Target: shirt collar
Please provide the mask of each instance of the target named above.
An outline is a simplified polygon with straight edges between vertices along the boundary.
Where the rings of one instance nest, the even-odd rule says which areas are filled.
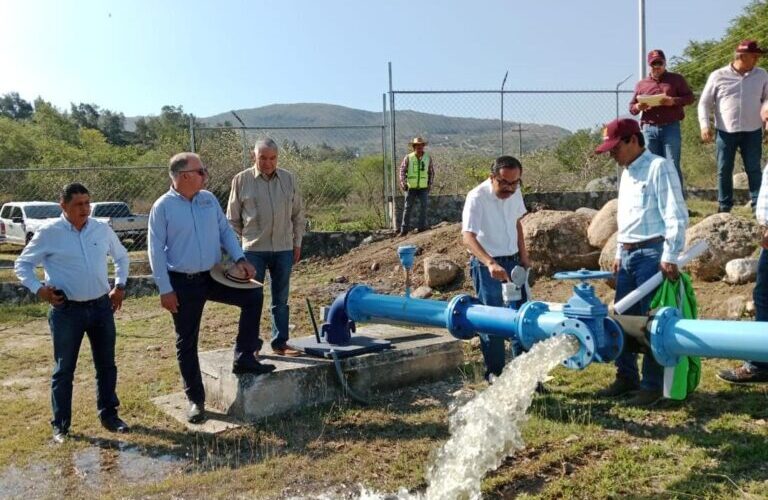
[[[652,154],[646,147],[643,151],[626,169],[631,169],[634,167],[638,167],[644,165],[648,159],[648,156]]]
[[[258,169],[258,166],[254,165],[253,167],[257,177],[261,177],[263,179],[267,181],[269,181],[276,178],[279,178],[280,174],[279,175],[280,169],[280,167],[276,168],[271,177],[268,177],[264,174]]]
[[[85,231],[88,226],[88,223],[90,219],[90,217],[87,218],[82,230],[78,231],[72,223],[68,220],[63,212],[62,212],[60,216],[60,218],[65,228],[73,232],[80,232]]]

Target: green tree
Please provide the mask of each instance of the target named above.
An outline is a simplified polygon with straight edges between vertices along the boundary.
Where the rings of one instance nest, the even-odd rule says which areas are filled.
[[[33,113],[33,108],[31,104],[20,97],[18,93],[12,92],[3,95],[0,99],[0,116],[4,116],[16,120],[22,120],[30,118]]]

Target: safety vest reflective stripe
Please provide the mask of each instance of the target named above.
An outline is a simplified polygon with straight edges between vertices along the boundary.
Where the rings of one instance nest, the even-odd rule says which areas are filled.
[[[414,152],[408,154],[407,183],[409,189],[419,189],[428,187],[428,173],[430,158],[428,153],[424,153],[420,161],[417,157],[415,152]]]

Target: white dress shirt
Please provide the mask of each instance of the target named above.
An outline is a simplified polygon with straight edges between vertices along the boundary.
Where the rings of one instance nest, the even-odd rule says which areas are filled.
[[[80,301],[92,300],[107,294],[110,290],[108,279],[107,256],[111,256],[115,264],[115,283],[124,285],[127,281],[129,266],[128,253],[108,224],[89,217],[80,232],[62,214],[60,218],[46,224],[39,229],[17,259],[15,263],[15,271],[18,278],[31,292],[36,293],[43,286],[35,274],[35,267],[42,263],[45,273],[45,284],[63,290],[69,300]]]
[[[763,122],[760,116],[761,103],[768,101],[768,72],[760,67],[756,67],[749,72],[742,75],[730,64],[711,73],[701,94],[698,106],[698,117],[701,130],[710,128],[709,123],[710,114],[714,106],[715,128],[729,133],[744,132],[751,132],[763,128]]]
[[[494,194],[490,178],[486,180],[471,190],[466,197],[462,215],[462,230],[474,233],[485,251],[493,257],[511,256],[518,253],[518,244],[517,221],[527,212],[525,207],[521,190],[517,189],[509,198],[501,199]]]

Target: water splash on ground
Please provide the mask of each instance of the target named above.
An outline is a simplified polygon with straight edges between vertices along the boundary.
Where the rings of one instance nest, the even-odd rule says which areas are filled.
[[[579,344],[572,336],[558,336],[535,344],[529,352],[516,358],[506,366],[501,376],[484,391],[452,410],[449,423],[451,438],[433,454],[433,460],[427,472],[428,487],[424,493],[410,493],[404,489],[392,494],[384,494],[361,487],[358,496],[359,500],[422,500],[481,499],[481,481],[485,474],[499,467],[505,458],[524,447],[521,431],[522,424],[528,419],[526,412],[532,402],[536,387],[554,367],[577,352]],[[320,495],[318,499],[331,498]]]

